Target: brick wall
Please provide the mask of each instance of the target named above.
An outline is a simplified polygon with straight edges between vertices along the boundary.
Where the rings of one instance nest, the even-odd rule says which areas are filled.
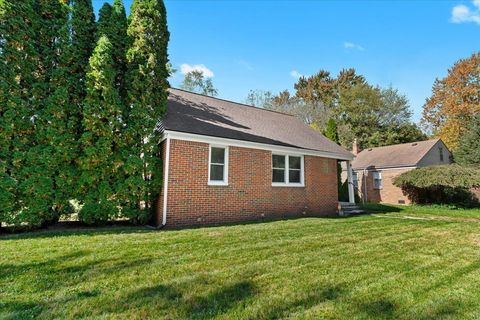
[[[406,195],[404,195],[402,190],[394,185],[393,184],[393,178],[399,175],[404,172],[411,170],[412,169],[395,169],[391,170],[378,170],[381,172],[383,185],[381,189],[374,189],[373,176],[373,171],[367,171],[364,179],[363,171],[359,171],[357,172],[359,184],[359,189],[364,193],[364,182],[366,182],[367,190],[367,202],[379,203],[396,204],[410,204],[410,201]]]
[[[167,211],[167,227],[176,227],[234,222],[253,220],[291,217],[332,215],[336,213],[338,202],[336,175],[336,160],[310,156],[304,156],[305,178],[305,187],[271,187],[271,151],[244,148],[229,146],[229,155],[228,186],[208,186],[208,159],[209,145],[205,143],[192,142],[172,139],[170,147],[170,160]],[[158,201],[157,222],[161,224],[162,216],[162,201]]]

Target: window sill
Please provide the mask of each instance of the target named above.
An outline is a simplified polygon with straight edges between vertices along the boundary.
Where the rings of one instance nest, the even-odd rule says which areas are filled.
[[[228,186],[228,182],[218,181],[209,181],[208,184],[208,186]]]
[[[282,183],[272,183],[272,187],[301,187],[299,188],[305,187],[305,185],[300,183],[295,183],[297,184],[293,183],[292,184]]]

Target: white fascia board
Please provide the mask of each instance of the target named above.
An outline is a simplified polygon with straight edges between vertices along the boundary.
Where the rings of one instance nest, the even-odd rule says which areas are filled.
[[[266,150],[273,152],[283,153],[291,155],[304,155],[321,157],[342,160],[353,160],[354,156],[353,155],[349,156],[341,154],[330,152],[290,147],[279,146],[275,145],[252,142],[248,141],[216,137],[196,134],[174,131],[168,130],[164,130],[164,137],[167,133],[170,139],[184,140],[210,144],[220,144],[238,147],[255,149]]]

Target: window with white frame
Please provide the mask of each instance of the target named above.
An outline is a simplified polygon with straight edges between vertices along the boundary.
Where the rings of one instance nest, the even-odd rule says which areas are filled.
[[[374,189],[381,189],[382,187],[382,173],[378,171],[374,171],[373,174],[373,183]]]
[[[303,163],[303,156],[296,156],[286,155],[272,154],[272,185],[275,186],[303,186],[304,182]]]
[[[209,161],[209,178],[208,185],[228,185],[228,147],[216,146],[210,146]]]

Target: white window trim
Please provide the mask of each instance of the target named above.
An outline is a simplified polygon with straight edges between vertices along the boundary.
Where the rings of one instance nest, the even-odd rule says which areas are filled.
[[[271,154],[271,174],[273,174],[273,157],[274,155],[283,156],[285,157],[285,170],[284,175],[285,175],[284,179],[286,181],[282,183],[278,182],[272,182],[272,187],[305,187],[304,172],[304,157],[303,155],[283,153],[281,153],[275,152]],[[300,157],[300,183],[290,183],[289,180],[289,158],[290,156],[295,157]]]
[[[228,171],[229,163],[229,147],[226,145],[209,144],[208,167],[208,185],[211,186],[228,186],[228,175],[229,169]],[[211,162],[211,151],[212,147],[215,148],[221,148],[225,149],[225,159],[223,175],[224,179],[223,181],[215,180],[210,180]]]

